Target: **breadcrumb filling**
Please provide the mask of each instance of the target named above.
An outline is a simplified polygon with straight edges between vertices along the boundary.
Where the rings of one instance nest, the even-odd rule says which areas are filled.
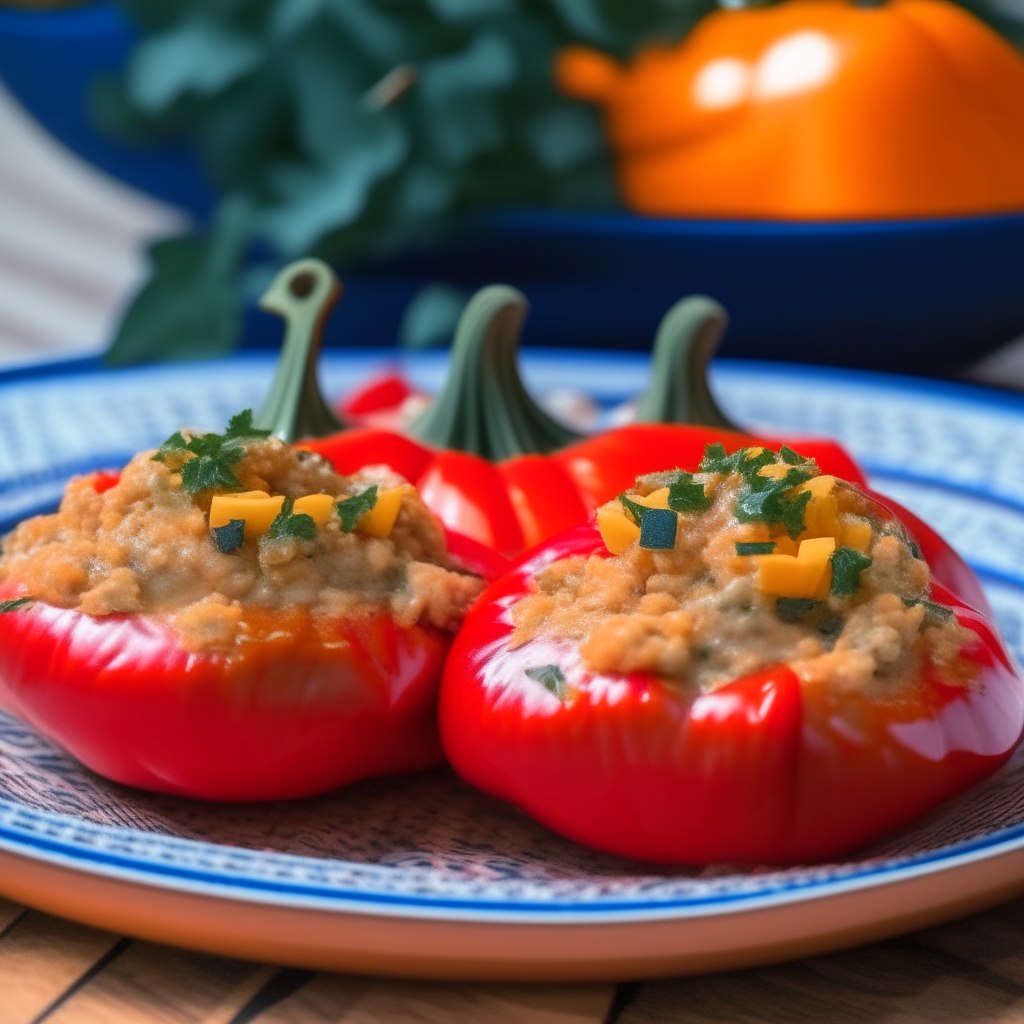
[[[207,519],[213,492],[189,493],[182,487],[181,473],[146,450],[130,460],[116,485],[99,493],[93,476],[71,480],[57,513],[27,519],[4,539],[0,567],[0,582],[11,581],[32,600],[97,616],[119,613],[149,613],[169,616],[188,650],[230,652],[254,637],[248,618],[267,619],[263,609],[304,609],[314,616],[392,615],[402,625],[421,623],[454,632],[484,582],[454,568],[448,558],[443,527],[409,486],[389,536],[382,538],[344,531],[336,514],[318,527],[313,540],[264,534],[227,553],[219,550]],[[343,499],[374,485],[392,488],[405,482],[387,467],[369,467],[350,477],[341,476],[324,458],[269,438],[250,441],[235,471],[242,489],[296,498],[317,493]]]
[[[927,601],[931,573],[899,523],[858,489],[838,481],[834,488],[837,532],[870,522],[869,567],[859,573],[859,585],[853,595],[824,594],[817,599],[792,600],[760,590],[758,558],[738,553],[737,544],[770,548],[786,536],[779,526],[737,519],[736,507],[743,480],[738,473],[704,473],[691,477],[706,491],[708,508],[679,514],[674,547],[650,550],[636,540],[617,555],[574,556],[555,562],[535,575],[535,590],[512,606],[515,648],[541,636],[576,640],[585,667],[594,673],[649,673],[709,690],[776,664],[789,663],[803,682],[896,696],[907,682],[918,678],[924,661],[930,662],[946,682],[965,683],[976,673],[972,663],[960,657],[960,649],[978,638],[944,609]],[[665,486],[669,473],[639,478],[626,500],[642,501]]]

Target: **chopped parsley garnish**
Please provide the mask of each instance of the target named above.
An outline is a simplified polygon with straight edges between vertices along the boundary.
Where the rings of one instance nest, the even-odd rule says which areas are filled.
[[[6,613],[21,609],[26,607],[32,603],[32,598],[28,597],[21,597],[0,602],[0,613]]]
[[[692,474],[680,471],[677,475],[677,479],[669,487],[668,505],[671,510],[682,513],[703,512],[711,505],[711,499],[705,495],[704,484],[694,481]]]
[[[831,554],[830,559],[832,567],[832,579],[830,591],[831,595],[839,597],[845,597],[853,595],[860,588],[860,573],[872,565],[872,558],[854,549],[846,547],[840,547]]]
[[[636,502],[628,498],[624,492],[618,496],[618,500],[628,514],[637,525],[641,525],[644,517],[648,511],[650,511],[649,507]]]
[[[776,603],[776,610],[779,618],[786,623],[794,623],[805,617],[817,609],[823,603],[810,598],[800,598],[778,597]]]
[[[214,537],[219,553],[232,553],[240,548],[244,540],[245,519],[231,519],[228,524],[213,528]]]
[[[553,664],[525,669],[525,674],[533,680],[539,682],[550,692],[563,702],[568,694],[568,686],[564,675],[559,667]]]
[[[270,436],[271,431],[259,429],[253,426],[253,414],[251,409],[246,409],[232,417],[223,436],[229,440],[247,440],[264,439]]]
[[[284,501],[280,513],[275,517],[267,531],[266,535],[268,539],[275,540],[295,539],[312,541],[316,539],[317,532],[316,523],[310,515],[303,513],[293,513],[294,499],[287,497]]]
[[[789,465],[800,465],[806,462],[806,459],[793,449],[786,445],[782,445],[779,450],[779,455],[782,461]]]
[[[376,506],[378,498],[378,485],[372,485],[359,494],[342,500],[337,503],[337,508],[343,532],[352,532],[356,527],[361,516],[370,511]]]
[[[747,479],[736,501],[735,516],[741,522],[763,522],[769,525],[783,525],[791,539],[796,539],[804,529],[804,515],[806,507],[813,496],[807,490],[796,494],[788,493],[795,487],[811,478],[811,474],[803,470],[792,468],[781,478],[753,475]]]
[[[727,454],[724,445],[720,442],[706,444],[703,458],[699,466],[700,473],[719,473],[726,474],[736,471],[739,463],[745,454],[746,449],[740,449],[731,455]]]
[[[193,494],[212,489],[230,490],[241,487],[233,468],[244,456],[245,442],[268,437],[270,430],[258,430],[252,426],[252,410],[245,410],[231,418],[224,434],[208,433],[198,435],[187,441],[180,432],[176,432],[160,446],[152,460],[164,462],[173,470],[180,469],[183,489]]]
[[[773,540],[768,542],[735,542],[735,548],[737,555],[744,556],[772,554],[777,545]]]
[[[909,598],[903,597],[902,601],[908,608],[919,604],[924,606],[925,610],[924,625],[935,626],[943,625],[952,619],[954,612],[952,608],[923,598]]]
[[[641,534],[639,542],[639,547],[651,550],[666,550],[675,548],[676,533],[678,518],[677,513],[669,509],[649,508],[643,516],[641,522]]]
[[[914,540],[909,540],[909,547],[913,558],[917,560],[922,560],[922,554],[919,546]]]

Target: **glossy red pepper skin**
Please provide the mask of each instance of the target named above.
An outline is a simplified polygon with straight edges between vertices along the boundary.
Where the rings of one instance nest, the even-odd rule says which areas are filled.
[[[512,557],[571,527],[585,522],[591,511],[632,485],[637,475],[672,467],[697,465],[707,443],[721,441],[729,451],[756,444],[777,447],[786,440],[759,438],[721,429],[665,424],[637,424],[594,435],[549,456],[521,455],[496,464],[467,453],[433,450],[405,436],[363,427],[302,443],[299,447],[318,452],[328,458],[342,474],[369,464],[386,463],[417,486],[429,508],[450,528]],[[801,453],[816,459],[822,471],[859,483],[866,483],[862,472],[849,455],[834,441],[794,441]]]
[[[587,525],[561,535],[522,559],[486,591],[466,619],[450,653],[442,684],[439,712],[442,743],[452,766],[471,784],[514,803],[554,831],[596,849],[643,860],[670,864],[811,862],[848,853],[867,844],[975,783],[1006,760],[1024,728],[1024,689],[988,620],[939,584],[933,587],[934,599],[954,607],[959,619],[979,634],[980,644],[963,654],[978,664],[978,678],[971,688],[950,687],[929,673],[912,699],[888,705],[821,687],[802,686],[790,668],[781,665],[698,696],[646,674],[598,676],[582,668],[577,647],[568,641],[536,640],[512,650],[509,606],[528,592],[533,575],[547,563],[575,554],[608,554],[596,529]],[[572,689],[565,703],[525,674],[525,668],[559,664]]]
[[[322,793],[361,778],[421,770],[444,762],[436,727],[437,690],[452,636],[435,628],[399,626],[389,615],[320,621],[301,610],[249,610],[255,636],[235,658],[185,651],[165,617],[135,614],[96,617],[35,602],[0,616],[0,707],[28,722],[102,776],[139,788],[204,799],[242,801],[298,798]],[[449,555],[464,569],[492,579],[508,566],[507,560],[471,540],[448,533]],[[0,591],[0,600],[21,594],[17,581],[8,581]],[[97,474],[96,486],[105,490],[117,474]]]

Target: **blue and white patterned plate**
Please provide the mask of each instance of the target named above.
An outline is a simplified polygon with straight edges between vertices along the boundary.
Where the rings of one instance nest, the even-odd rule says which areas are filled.
[[[52,911],[133,934],[239,955],[316,967],[442,977],[623,978],[734,966],[824,950],[917,927],[1024,890],[1024,757],[1020,756],[979,787],[869,851],[841,862],[779,871],[719,865],[699,871],[656,869],[587,851],[546,831],[508,806],[475,792],[444,770],[401,779],[374,780],[317,799],[269,805],[214,805],[133,791],[98,778],[16,721],[0,717],[0,892]],[[976,388],[870,374],[723,361],[712,378],[727,411],[754,430],[836,436],[865,464],[876,486],[925,518],[957,546],[980,574],[1010,648],[1024,657],[1024,399]],[[217,363],[109,371],[84,363],[0,374],[0,529],[55,502],[70,473],[115,466],[183,425],[217,429],[234,411],[259,404],[273,367],[270,358],[247,356]],[[572,385],[608,408],[642,390],[648,365],[645,356],[545,352],[524,354],[524,376],[536,393]],[[338,394],[385,366],[382,355],[327,352],[322,363],[326,390]],[[435,390],[444,374],[443,355],[406,357],[405,370],[417,384]]]

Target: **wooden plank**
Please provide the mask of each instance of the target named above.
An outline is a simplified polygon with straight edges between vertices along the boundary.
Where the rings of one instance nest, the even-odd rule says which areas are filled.
[[[14,923],[20,916],[26,912],[26,908],[22,906],[0,897],[0,936],[2,936]]]
[[[257,1024],[480,1024],[603,1024],[614,994],[615,985],[466,985],[356,978],[332,974],[321,974],[257,1018]]]
[[[0,934],[0,983],[3,997],[0,1001],[0,1024],[30,1024],[70,987],[115,947],[119,940],[115,935],[32,911],[24,911],[5,901],[0,908],[0,922],[15,917]]]
[[[55,1009],[45,1020],[45,1024],[223,1024],[228,1024],[277,971],[273,968],[142,942],[134,942],[123,954]]]
[[[646,983],[618,1018],[617,1024],[819,1024],[825,1020],[832,1024],[964,1024],[1024,1024],[1024,900],[992,911],[896,940],[790,964],[714,976]]]

